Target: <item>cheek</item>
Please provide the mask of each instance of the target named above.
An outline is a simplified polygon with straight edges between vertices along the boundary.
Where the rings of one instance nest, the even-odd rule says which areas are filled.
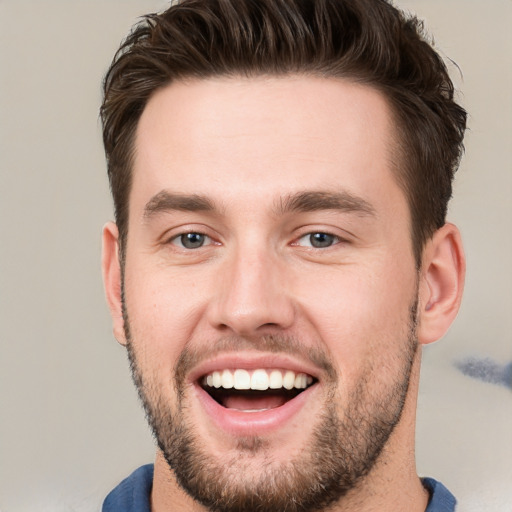
[[[318,276],[303,283],[302,292],[296,294],[301,297],[300,306],[301,310],[315,330],[317,336],[332,356],[341,375],[349,381],[353,381],[370,368],[378,368],[382,366],[394,366],[403,348],[403,340],[407,341],[410,319],[410,309],[415,293],[415,274],[413,270],[406,271],[394,262],[381,260],[379,265],[341,267],[322,279]],[[322,282],[326,283],[321,288],[317,285]]]
[[[127,269],[125,280],[125,296],[132,340],[140,365],[144,371],[171,373],[175,363],[192,336],[207,301],[203,300],[204,291],[200,280],[190,279],[180,279],[167,270],[163,269],[142,270],[134,266]]]

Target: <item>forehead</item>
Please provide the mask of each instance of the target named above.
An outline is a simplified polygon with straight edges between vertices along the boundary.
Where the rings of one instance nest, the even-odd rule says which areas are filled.
[[[243,199],[247,195],[262,201],[273,201],[284,191],[346,189],[359,195],[378,196],[384,183],[391,188],[397,188],[390,164],[393,145],[392,117],[387,102],[381,94],[373,88],[339,79],[296,76],[281,77],[227,78],[176,82],[156,92],[149,101],[140,119],[136,133],[133,183],[131,200],[149,198],[164,188],[179,192],[206,194],[227,203]]]

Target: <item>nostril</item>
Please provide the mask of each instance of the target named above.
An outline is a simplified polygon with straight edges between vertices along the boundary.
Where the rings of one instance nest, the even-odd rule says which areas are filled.
[[[285,290],[283,286],[277,287],[271,275],[258,276],[265,283],[260,284],[256,278],[248,276],[251,270],[246,268],[246,272],[236,272],[234,277],[226,277],[220,274],[217,295],[211,299],[208,309],[208,322],[221,333],[230,331],[241,336],[251,336],[265,330],[287,329],[292,325],[295,317],[294,301]]]

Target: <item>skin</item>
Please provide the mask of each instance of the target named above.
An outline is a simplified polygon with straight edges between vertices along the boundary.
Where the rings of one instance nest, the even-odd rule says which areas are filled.
[[[407,337],[411,304],[418,302],[416,335],[420,345],[440,339],[454,319],[461,299],[465,266],[460,237],[456,227],[447,223],[426,243],[419,275],[413,258],[408,204],[390,164],[394,141],[392,117],[385,99],[375,89],[341,80],[292,76],[283,78],[222,78],[175,83],[155,93],[147,104],[137,128],[124,277],[126,306],[140,370],[157,389],[172,410],[177,402],[172,370],[185,347],[209,353],[213,342],[226,337],[255,340],[264,335],[276,334],[295,337],[307,349],[319,349],[327,353],[337,373],[336,403],[341,415],[360,383],[367,381],[369,395],[378,400],[381,389],[394,385],[402,364],[403,341]],[[417,351],[402,417],[369,475],[331,510],[424,511],[428,498],[416,474],[414,455],[414,426],[421,350]],[[186,412],[208,454],[220,462],[240,458],[249,479],[258,475],[270,452],[275,465],[285,463],[306,447],[326,402],[326,380],[317,367],[318,387],[293,420],[264,434],[266,450],[248,456],[241,451],[236,438],[219,428],[204,411],[189,385]],[[116,225],[111,222],[104,227],[103,271],[116,339],[126,345],[121,299],[121,273]],[[157,453],[151,510],[204,510],[179,487],[161,453]],[[292,211],[279,208],[287,198],[305,192],[340,194],[357,200],[357,208],[322,208],[310,211]],[[150,207],[162,194],[201,195],[215,207],[211,210],[192,211]],[[207,244],[192,250],[181,247],[179,235],[189,232],[205,233]],[[334,234],[333,245],[319,249],[310,246],[309,233]],[[238,352],[240,358],[253,356],[258,347]]]

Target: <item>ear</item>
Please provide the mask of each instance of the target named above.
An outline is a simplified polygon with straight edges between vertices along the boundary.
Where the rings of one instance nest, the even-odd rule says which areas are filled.
[[[102,243],[102,269],[105,292],[111,315],[113,324],[113,332],[115,337],[120,344],[125,345],[126,341],[124,329],[124,323],[122,311],[121,284],[121,268],[119,258],[119,234],[118,229],[115,223],[109,222],[103,227]]]
[[[465,260],[461,238],[459,230],[453,224],[447,223],[436,232],[423,251],[422,268],[420,282],[418,337],[420,343],[427,344],[438,340],[445,334],[455,318],[460,306],[464,284],[465,272]]]

